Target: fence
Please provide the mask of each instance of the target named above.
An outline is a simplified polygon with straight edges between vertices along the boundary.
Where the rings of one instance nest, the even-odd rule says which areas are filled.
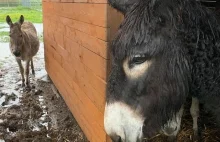
[[[0,0],[0,7],[9,7],[22,6],[27,7],[32,9],[41,10],[42,10],[42,0]]]
[[[0,7],[7,7],[18,6],[19,5],[19,1],[21,0],[1,0],[0,3]]]

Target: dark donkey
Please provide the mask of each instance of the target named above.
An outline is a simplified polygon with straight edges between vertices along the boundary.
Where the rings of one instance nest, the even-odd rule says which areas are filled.
[[[37,36],[37,32],[33,24],[29,22],[24,22],[24,18],[23,15],[21,15],[19,21],[15,23],[12,23],[11,19],[8,15],[6,18],[6,21],[10,27],[10,34],[9,32],[10,40],[10,49],[12,54],[14,55],[19,66],[20,71],[22,78],[22,86],[25,86],[24,81],[26,84],[26,86],[29,87],[29,71],[30,61],[31,63],[31,67],[33,76],[35,74],[33,62],[33,55],[34,57],[37,53],[39,49],[39,40]],[[25,82],[24,74],[24,69],[22,65],[21,60],[25,61],[26,63],[25,70],[26,80]]]
[[[183,106],[188,96],[192,96],[192,104],[190,111],[193,118],[193,126],[195,139],[198,133],[197,119],[199,115],[199,101],[205,105],[205,108],[212,112],[216,117],[217,121],[220,122],[220,64],[220,27],[214,14],[195,0],[108,0],[111,6],[123,13],[125,17],[111,46],[112,64],[111,72],[108,83],[104,121],[105,130],[114,142],[134,142],[149,138],[160,131],[169,136],[175,137],[180,128]]]

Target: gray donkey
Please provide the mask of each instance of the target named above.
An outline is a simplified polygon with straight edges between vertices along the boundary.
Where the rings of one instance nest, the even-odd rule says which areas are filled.
[[[12,23],[11,19],[8,15],[6,18],[6,21],[10,27],[10,32],[9,34],[10,38],[10,42],[9,44],[11,53],[14,55],[18,64],[22,79],[22,87],[24,87],[26,83],[26,87],[30,87],[29,76],[29,71],[30,61],[31,63],[32,74],[35,75],[34,67],[33,62],[33,56],[35,56],[39,49],[39,40],[37,36],[37,32],[33,24],[29,22],[24,22],[24,17],[25,16],[21,15],[19,21],[15,23]],[[24,73],[24,69],[22,65],[21,60],[26,62],[25,70],[26,80],[25,82]]]

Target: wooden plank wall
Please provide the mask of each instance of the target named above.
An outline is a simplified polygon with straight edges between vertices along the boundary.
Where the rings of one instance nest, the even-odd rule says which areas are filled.
[[[77,121],[87,137],[92,142],[105,142],[108,138],[105,133],[103,117],[107,76],[109,72],[109,64],[110,62],[108,48],[110,42],[123,18],[123,16],[107,4],[107,0],[43,0],[43,15],[44,39],[46,70],[58,89]]]

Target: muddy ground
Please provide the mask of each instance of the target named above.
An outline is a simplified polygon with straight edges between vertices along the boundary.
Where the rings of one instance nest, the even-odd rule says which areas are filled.
[[[40,50],[34,60],[36,75],[30,77],[32,89],[28,91],[21,87],[21,77],[19,73],[18,67],[13,56],[10,53],[9,49],[0,47],[0,53],[5,53],[0,55],[0,142],[88,142],[85,136],[60,95],[51,81],[48,77],[44,67],[44,57],[43,44],[41,43]],[[216,127],[215,122],[209,114],[202,109],[199,121],[200,125],[200,129],[202,129],[202,141],[207,142],[220,142],[220,129]],[[192,128],[192,119],[189,112],[190,101],[186,106],[181,130],[178,136],[178,142],[191,142],[193,133]],[[159,134],[149,140],[153,142],[166,142],[167,137]],[[7,45],[7,42],[1,45]]]
[[[40,50],[34,60],[36,75],[30,77],[32,89],[29,91],[21,87],[21,77],[19,73],[18,67],[13,56],[10,53],[8,48],[2,46],[7,46],[7,42],[0,45],[0,142],[88,142],[85,136],[60,95],[49,78],[44,68],[44,57],[43,44],[41,43]],[[207,142],[220,142],[220,128],[217,128],[213,119],[209,114],[202,109],[199,121],[202,132],[202,141]],[[178,142],[191,142],[193,134],[192,127],[192,119],[189,112],[190,101],[186,106],[181,130],[178,136]],[[153,142],[166,142],[167,137],[159,134],[149,140]]]
[[[4,52],[4,57],[0,58],[0,142],[67,142],[85,142],[87,141],[85,136],[78,125],[76,121],[65,104],[62,98],[58,93],[56,89],[51,81],[47,76],[46,72],[44,69],[44,61],[43,44],[41,44],[40,50],[34,60],[36,75],[30,77],[32,90],[28,91],[21,87],[21,77],[19,73],[18,67],[13,56],[9,55],[7,50],[5,47]],[[4,50],[0,48],[0,52]]]
[[[31,75],[30,77],[32,89],[29,91],[21,87],[21,77],[19,73],[18,66],[8,48],[2,46],[9,46],[5,43],[0,45],[0,142],[88,142],[85,136],[60,95],[51,81],[48,77],[44,67],[44,57],[43,44],[41,43],[40,50],[34,60],[35,69],[36,73],[35,77]],[[213,119],[209,114],[202,109],[199,121],[202,137],[200,141],[209,142],[220,142],[220,128],[216,127],[215,121]],[[182,123],[181,130],[178,136],[178,142],[191,142],[193,134],[192,127],[192,119],[189,112],[190,100],[186,107]],[[159,134],[149,140],[153,142],[166,142],[167,137]]]

